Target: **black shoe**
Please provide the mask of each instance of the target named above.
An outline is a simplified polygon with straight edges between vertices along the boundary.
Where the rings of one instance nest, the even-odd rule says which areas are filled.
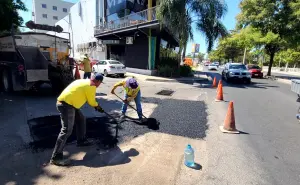
[[[79,147],[90,146],[94,144],[94,143],[86,139],[79,141],[77,141],[77,146]]]
[[[51,158],[50,163],[51,164],[59,166],[66,166],[70,165],[70,160],[66,159],[63,158],[63,154],[61,153],[62,154],[58,154]]]

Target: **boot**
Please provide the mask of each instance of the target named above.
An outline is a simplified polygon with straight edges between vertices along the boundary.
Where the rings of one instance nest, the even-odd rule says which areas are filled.
[[[50,161],[50,165],[51,164],[59,166],[66,166],[70,165],[70,160],[66,159],[63,158],[63,154],[61,153],[59,154],[57,154],[53,156],[52,157]]]

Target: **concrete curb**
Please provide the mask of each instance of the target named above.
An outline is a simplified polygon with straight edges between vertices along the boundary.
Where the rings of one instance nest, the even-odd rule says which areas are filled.
[[[291,84],[291,80],[279,78],[277,78],[277,81],[283,83],[287,84]]]
[[[144,75],[133,73],[126,73],[125,76],[128,77],[134,77],[140,80],[146,81],[161,82],[192,82],[207,81],[208,79],[207,75],[198,75],[194,77],[190,77],[174,78],[169,78],[153,76]]]

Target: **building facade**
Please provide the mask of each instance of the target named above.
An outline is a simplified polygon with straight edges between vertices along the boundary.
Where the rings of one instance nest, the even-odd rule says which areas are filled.
[[[94,31],[94,36],[107,46],[107,57],[116,59],[124,63],[128,71],[146,74],[153,74],[157,68],[160,57],[160,49],[163,45],[174,48],[179,45],[176,35],[172,34],[168,28],[167,21],[160,22],[157,17],[157,10],[159,6],[159,0],[104,0],[104,17],[99,26],[95,26]]]
[[[75,4],[61,0],[31,0],[33,1],[32,6],[33,6],[32,11],[32,21],[33,21],[38,24],[46,24],[52,26],[54,26],[56,22],[57,22],[66,16],[70,12],[70,8]]]
[[[105,45],[102,44],[101,40],[96,39],[94,36],[94,27],[100,24],[101,17],[104,17],[103,0],[81,0],[73,5],[70,9],[69,14],[58,21],[55,25],[59,25],[63,28],[64,32],[70,33],[70,35],[65,33],[56,33],[56,35],[61,37],[66,38],[70,37],[70,41],[72,49],[71,50],[71,54],[74,58],[79,59],[82,55],[87,54],[92,58],[99,60],[103,60],[107,58]],[[52,32],[47,32],[50,34],[55,34]]]
[[[93,58],[98,60],[109,59],[115,59],[123,63],[129,72],[134,72],[146,74],[154,74],[160,59],[160,47],[178,47],[178,38],[171,34],[165,20],[162,24],[157,18],[157,8],[160,4],[154,0],[81,0],[71,7],[69,14],[55,24],[61,26],[69,35],[65,33],[56,33],[56,35],[66,38],[70,36],[72,51],[71,55],[75,58],[80,58],[83,54],[87,53]]]

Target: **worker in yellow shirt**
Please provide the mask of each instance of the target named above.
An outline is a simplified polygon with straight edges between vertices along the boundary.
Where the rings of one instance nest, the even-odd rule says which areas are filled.
[[[133,100],[135,101],[138,115],[140,121],[142,121],[142,113],[141,98],[140,85],[139,87],[138,83],[134,77],[129,77],[119,82],[114,85],[111,91],[112,94],[115,94],[115,89],[120,86],[122,86],[125,90],[124,101],[122,107],[122,114],[121,119],[124,118],[127,110],[127,106],[129,102]]]
[[[91,77],[91,67],[89,58],[87,54],[85,54],[82,63],[84,67],[84,75],[83,79],[87,79],[86,78],[90,79]]]
[[[103,76],[101,74],[97,74],[91,78],[93,79],[80,79],[74,81],[66,87],[57,99],[56,107],[60,114],[62,127],[58,137],[56,143],[50,162],[52,164],[63,166],[68,165],[69,161],[63,159],[63,150],[65,145],[68,138],[72,133],[73,127],[76,119],[76,128],[77,142],[77,146],[88,146],[92,144],[91,142],[87,140],[85,136],[86,132],[85,118],[79,109],[87,102],[91,106],[95,108],[98,112],[105,112],[98,104],[95,98],[96,92],[96,88],[101,84],[103,80]]]

